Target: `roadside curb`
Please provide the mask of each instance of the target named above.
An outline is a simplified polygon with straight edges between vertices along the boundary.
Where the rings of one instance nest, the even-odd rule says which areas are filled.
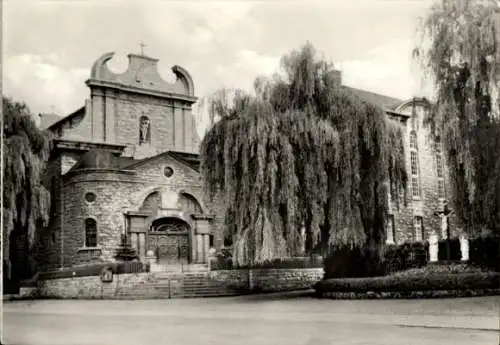
[[[471,297],[492,296],[500,296],[500,288],[496,289],[458,290],[432,290],[422,291],[392,292],[374,292],[370,291],[366,292],[346,292],[324,291],[315,291],[314,296],[318,298],[337,299],[421,299],[444,298]]]

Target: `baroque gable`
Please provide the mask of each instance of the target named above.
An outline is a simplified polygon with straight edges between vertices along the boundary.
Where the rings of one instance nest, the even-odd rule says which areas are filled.
[[[182,157],[186,156],[194,161],[197,155],[189,155],[178,152],[167,151],[167,152],[145,159],[125,167],[122,169],[135,171],[138,177],[153,182],[160,184],[179,185],[184,185],[199,188],[201,187],[201,177],[195,165]]]

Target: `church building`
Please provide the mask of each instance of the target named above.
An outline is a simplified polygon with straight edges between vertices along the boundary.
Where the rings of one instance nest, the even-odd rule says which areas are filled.
[[[92,65],[90,76],[86,83],[90,90],[90,97],[80,109],[47,127],[56,137],[44,182],[50,188],[53,202],[49,227],[41,241],[37,260],[43,270],[79,265],[91,262],[113,260],[122,235],[126,235],[142,260],[151,250],[165,264],[206,263],[210,245],[214,246],[213,228],[217,222],[210,207],[202,202],[202,184],[200,180],[198,150],[200,139],[197,134],[195,121],[191,108],[196,101],[193,79],[186,70],[178,65],[171,68],[177,78],[174,83],[165,82],[157,71],[158,60],[141,54],[128,54],[129,64],[125,73],[117,74],[108,69],[107,63],[115,53],[106,53]]]
[[[222,221],[215,208],[203,201],[198,152],[200,143],[192,110],[193,104],[197,102],[193,80],[188,72],[180,66],[171,67],[177,79],[173,84],[164,81],[157,70],[158,60],[141,54],[128,54],[129,64],[127,70],[120,74],[112,72],[106,64],[115,54],[108,52],[95,61],[86,84],[90,92],[90,97],[81,108],[69,115],[46,125],[56,137],[44,180],[44,185],[49,186],[53,201],[50,224],[40,239],[36,257],[40,270],[45,271],[97,262],[113,261],[122,236],[126,235],[142,260],[152,253],[165,265],[207,263],[210,248],[220,249],[224,244]],[[423,125],[423,114],[429,104],[423,99],[404,101],[353,88],[341,86],[349,89],[363,100],[374,103],[385,109],[387,116],[405,128],[406,152],[410,184],[409,205],[399,209],[391,208],[387,235],[388,243],[425,240],[433,229],[439,232],[439,219],[433,214],[441,209],[446,196],[446,169],[439,144],[429,145]]]

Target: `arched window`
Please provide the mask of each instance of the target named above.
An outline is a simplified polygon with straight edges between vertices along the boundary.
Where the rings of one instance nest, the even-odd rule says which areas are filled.
[[[419,163],[418,154],[418,148],[417,135],[415,131],[410,132],[410,153],[411,175],[411,181],[412,195],[413,199],[419,199],[420,197]]]
[[[85,219],[85,247],[96,247],[97,245],[97,224],[95,220],[96,219],[89,218]]]
[[[444,169],[444,165],[442,151],[442,144],[439,136],[437,137],[436,138],[435,144],[436,160],[436,164],[437,186],[437,190],[438,198],[441,199],[445,199],[445,192]]]
[[[151,123],[150,119],[146,116],[142,116],[140,117],[139,126],[139,144],[150,143],[151,141]]]

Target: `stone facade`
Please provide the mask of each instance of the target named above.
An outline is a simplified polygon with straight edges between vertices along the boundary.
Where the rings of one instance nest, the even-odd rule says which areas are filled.
[[[389,212],[393,222],[388,224],[387,235],[388,243],[400,243],[427,240],[433,230],[441,237],[441,220],[435,213],[441,211],[449,193],[449,189],[447,168],[444,156],[438,148],[436,152],[436,143],[431,140],[429,129],[424,126],[424,117],[429,108],[429,103],[423,99],[415,99],[401,104],[393,111],[388,112],[390,119],[397,122],[403,128],[406,164],[408,175],[408,191],[406,199],[401,195],[398,201],[390,200]],[[455,219],[451,217],[449,223],[452,237],[458,235],[458,230],[454,227]],[[413,150],[416,160],[412,168],[412,154]],[[417,139],[410,144],[412,135]]]
[[[211,238],[218,224],[210,207],[203,202],[198,158],[196,154],[200,140],[197,134],[190,106],[196,101],[192,79],[187,71],[177,65],[172,68],[178,79],[173,85],[163,81],[157,71],[157,60],[146,56],[129,54],[129,68],[123,74],[115,74],[108,69],[106,63],[114,54],[105,54],[94,63],[87,84],[90,90],[90,99],[85,102],[85,106],[48,127],[58,137],[43,180],[52,192],[53,210],[49,227],[41,233],[36,252],[37,261],[42,271],[87,264],[93,262],[113,262],[123,234],[137,251],[141,259],[145,259],[149,251],[155,252],[159,260],[168,258],[175,263],[203,263],[207,261],[209,246],[214,242]],[[165,219],[174,219],[184,224],[185,233],[177,233],[174,227],[165,226]],[[143,206],[149,196],[156,193],[159,197],[155,205]]]
[[[163,81],[157,70],[157,60],[146,56],[130,54],[128,70],[121,74],[111,73],[106,64],[114,55],[108,52],[93,64],[90,77],[86,83],[90,90],[90,97],[80,109],[48,127],[57,137],[44,179],[53,196],[52,215],[49,226],[41,232],[36,251],[36,257],[42,271],[87,264],[93,262],[113,261],[123,234],[137,251],[141,259],[151,260],[152,255],[159,261],[181,264],[190,263],[207,263],[210,246],[220,250],[224,245],[223,213],[224,201],[220,199],[213,203],[206,202],[203,197],[199,166],[198,148],[200,143],[191,109],[196,100],[193,82],[188,72],[178,66],[171,68],[178,79],[172,84]],[[436,153],[423,125],[423,113],[428,105],[424,100],[403,101],[355,89],[348,88],[362,98],[383,107],[390,118],[404,128],[408,172],[412,170],[410,147],[410,134],[415,131],[418,150],[418,197],[412,197],[412,185],[406,205],[396,209],[396,203],[391,203],[392,230],[388,231],[388,242],[400,242],[427,239],[431,230],[439,231],[439,219],[433,214],[441,209],[446,194],[438,195],[438,183]],[[167,225],[168,219],[183,222],[185,230],[182,234]],[[417,218],[420,222],[417,229],[423,229],[417,237],[415,222]]]

